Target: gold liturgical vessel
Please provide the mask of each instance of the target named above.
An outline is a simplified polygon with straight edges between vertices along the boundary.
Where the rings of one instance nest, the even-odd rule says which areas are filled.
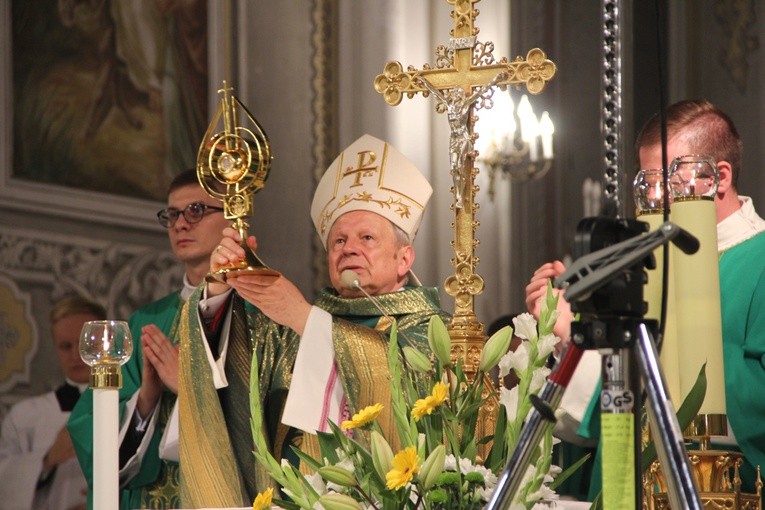
[[[208,275],[208,279],[224,282],[230,277],[249,274],[278,277],[281,273],[266,266],[246,243],[249,225],[246,221],[252,210],[252,196],[264,187],[270,170],[273,158],[268,137],[260,125],[241,102],[233,94],[233,90],[224,80],[222,89],[218,91],[221,96],[221,101],[200,145],[197,160],[197,174],[200,184],[210,196],[223,201],[225,218],[232,220],[232,227],[239,232],[246,255],[245,259]],[[243,113],[249,127],[241,126],[238,122],[238,111]],[[216,132],[222,122],[224,130]]]

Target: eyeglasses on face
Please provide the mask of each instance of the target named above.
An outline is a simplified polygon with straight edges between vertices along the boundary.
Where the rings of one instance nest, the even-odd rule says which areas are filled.
[[[192,224],[197,223],[202,220],[208,210],[213,211],[223,211],[224,208],[210,205],[200,202],[194,202],[189,204],[182,210],[173,207],[169,207],[161,210],[157,213],[157,217],[159,224],[166,228],[172,228],[182,214],[187,223]]]

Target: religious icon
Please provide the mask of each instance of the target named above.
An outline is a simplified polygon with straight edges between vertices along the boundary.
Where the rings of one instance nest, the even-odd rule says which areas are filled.
[[[224,80],[223,87],[219,92],[222,96],[220,104],[206,133],[199,150],[197,160],[197,173],[200,184],[210,196],[223,201],[225,218],[233,220],[232,227],[239,232],[246,255],[244,259],[212,274],[208,277],[225,283],[228,276],[247,274],[255,274],[278,277],[280,273],[266,266],[250,248],[246,243],[248,225],[245,219],[251,214],[252,195],[264,187],[272,162],[270,143],[263,129],[242,103],[232,94],[232,90]],[[237,124],[239,109],[243,112],[252,129]],[[224,131],[214,133],[222,118]]]
[[[507,78],[507,73],[501,71],[492,81],[478,89],[467,97],[463,88],[459,87],[450,88],[443,93],[424,78],[420,77],[419,81],[427,90],[435,96],[446,111],[451,133],[449,145],[450,159],[450,170],[453,178],[456,207],[461,208],[465,183],[470,179],[464,174],[468,171],[464,167],[464,162],[467,154],[473,150],[473,141],[468,128],[469,116],[473,103],[481,96],[499,82]]]

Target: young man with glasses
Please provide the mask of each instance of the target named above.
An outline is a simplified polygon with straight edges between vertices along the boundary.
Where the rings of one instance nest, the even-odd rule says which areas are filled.
[[[220,240],[222,231],[230,222],[224,218],[221,202],[209,196],[199,183],[194,170],[188,170],[178,175],[169,186],[167,207],[157,213],[158,222],[167,229],[172,251],[184,267],[183,288],[136,311],[129,320],[134,342],[134,354],[123,368],[123,386],[120,391],[121,409],[120,484],[121,488],[120,509],[151,508],[161,509],[180,508],[178,496],[178,461],[177,444],[165,435],[166,426],[172,419],[178,388],[178,331],[180,312],[187,298],[202,281],[208,272],[211,253]],[[92,394],[88,390],[74,411],[68,424],[79,459],[88,480],[92,485]]]

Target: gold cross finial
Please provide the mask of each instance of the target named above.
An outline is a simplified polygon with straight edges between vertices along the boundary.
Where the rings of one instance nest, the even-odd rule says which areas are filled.
[[[410,65],[405,72],[400,62],[390,60],[374,81],[375,88],[389,105],[398,105],[405,95],[411,99],[415,94],[432,95],[437,99],[436,110],[440,113],[446,112],[450,126],[450,169],[454,182],[455,238],[452,244],[456,255],[451,259],[456,272],[445,281],[445,291],[456,299],[454,317],[449,327],[452,340],[461,339],[467,343],[462,354],[468,368],[477,362],[473,346],[484,343],[483,326],[474,316],[474,298],[484,290],[484,280],[474,271],[479,259],[474,255],[478,240],[474,236],[479,222],[475,219],[476,205],[474,199],[477,189],[474,183],[477,171],[474,167],[476,152],[472,149],[475,138],[473,131],[473,109],[490,108],[494,86],[502,87],[524,84],[531,94],[539,94],[556,73],[556,67],[539,48],[530,50],[524,59],[519,57],[510,63],[506,57],[496,60],[493,54],[494,46],[491,42],[482,43],[477,40],[478,29],[474,23],[479,11],[473,7],[481,0],[445,0],[453,9],[450,14],[453,22],[449,44],[436,47],[436,67],[426,64],[419,70]]]

